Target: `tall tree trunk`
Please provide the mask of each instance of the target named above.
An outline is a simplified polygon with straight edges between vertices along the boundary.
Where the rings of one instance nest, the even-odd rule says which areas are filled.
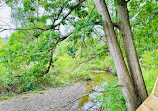
[[[109,14],[106,4],[104,0],[94,0],[95,3],[99,13],[102,15],[103,22],[103,26],[105,34],[107,38],[107,41],[109,46],[109,50],[114,62],[115,68],[116,66],[117,74],[118,78],[122,85],[122,91],[124,96],[126,100],[126,103],[128,107],[131,111],[135,111],[137,107],[136,105],[137,103],[137,95],[136,95],[133,83],[127,69],[122,53],[120,47],[118,43],[114,29],[114,27]]]
[[[127,60],[129,71],[134,83],[136,94],[138,94],[139,99],[138,104],[139,105],[146,99],[148,95],[147,92],[146,88],[142,74],[136,50],[134,42],[130,24],[129,15],[127,7],[127,2],[124,0],[120,0],[118,4],[117,3],[119,18],[120,29],[122,40],[123,40],[123,44],[125,52],[125,53]]]

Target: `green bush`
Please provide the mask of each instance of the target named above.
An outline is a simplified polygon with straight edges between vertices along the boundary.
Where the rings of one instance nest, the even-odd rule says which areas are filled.
[[[157,77],[158,77],[158,48],[157,50],[149,51],[145,51],[142,55],[142,59],[141,57],[142,63],[142,70],[146,85],[149,95],[151,93]]]
[[[106,110],[104,111],[116,111],[117,108],[117,111],[126,111],[127,109],[126,102],[123,95],[121,91],[121,88],[119,87],[115,88],[114,86],[118,83],[118,80],[108,81],[106,78],[107,83],[104,87],[105,92],[104,95],[97,95],[96,97],[97,101],[101,103],[103,108]]]

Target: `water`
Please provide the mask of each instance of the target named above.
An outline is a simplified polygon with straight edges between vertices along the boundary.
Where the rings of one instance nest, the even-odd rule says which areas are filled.
[[[107,81],[109,82],[113,82],[117,80],[117,77],[112,75],[113,74],[107,73],[103,72],[105,73],[91,73],[92,80],[87,82],[87,84],[85,86],[86,91],[88,92],[92,90],[93,89],[96,91],[94,92],[93,92],[87,95],[81,99],[78,100],[76,104],[78,110],[81,111],[95,111],[100,109],[101,107],[101,103],[97,102],[95,98],[96,98],[96,95],[101,95],[101,94],[105,96],[104,93],[100,93],[98,93],[102,91],[102,92],[104,91],[104,87],[107,83],[108,85]]]

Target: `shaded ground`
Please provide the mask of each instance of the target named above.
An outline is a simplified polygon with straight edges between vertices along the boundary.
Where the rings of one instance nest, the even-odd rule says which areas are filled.
[[[9,100],[4,101],[0,101],[0,111],[78,111],[77,107],[78,105],[78,103],[76,102],[71,102],[73,103],[69,102],[72,101],[77,98],[81,97],[81,95],[85,90],[85,86],[86,82],[81,82],[83,83],[77,83],[62,89],[63,88],[54,88],[50,90],[46,91],[42,91],[42,93],[31,94],[21,95],[20,97],[11,99]],[[67,105],[64,107],[57,107],[60,106],[64,106],[62,105]]]

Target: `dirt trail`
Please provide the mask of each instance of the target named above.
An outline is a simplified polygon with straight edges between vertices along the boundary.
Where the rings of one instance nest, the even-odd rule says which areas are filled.
[[[85,90],[85,86],[86,82],[81,82],[83,83],[77,83],[72,85],[65,88],[54,88],[50,90],[42,91],[44,93],[40,94],[39,93],[33,94],[29,94],[21,95],[20,97],[11,99],[4,101],[0,101],[0,111],[78,111],[77,107],[78,105],[78,103],[76,102],[70,104],[64,107],[55,107],[58,106],[62,106],[66,104],[70,101],[74,100],[76,98],[80,97],[81,95]],[[54,107],[56,108],[53,108]]]

